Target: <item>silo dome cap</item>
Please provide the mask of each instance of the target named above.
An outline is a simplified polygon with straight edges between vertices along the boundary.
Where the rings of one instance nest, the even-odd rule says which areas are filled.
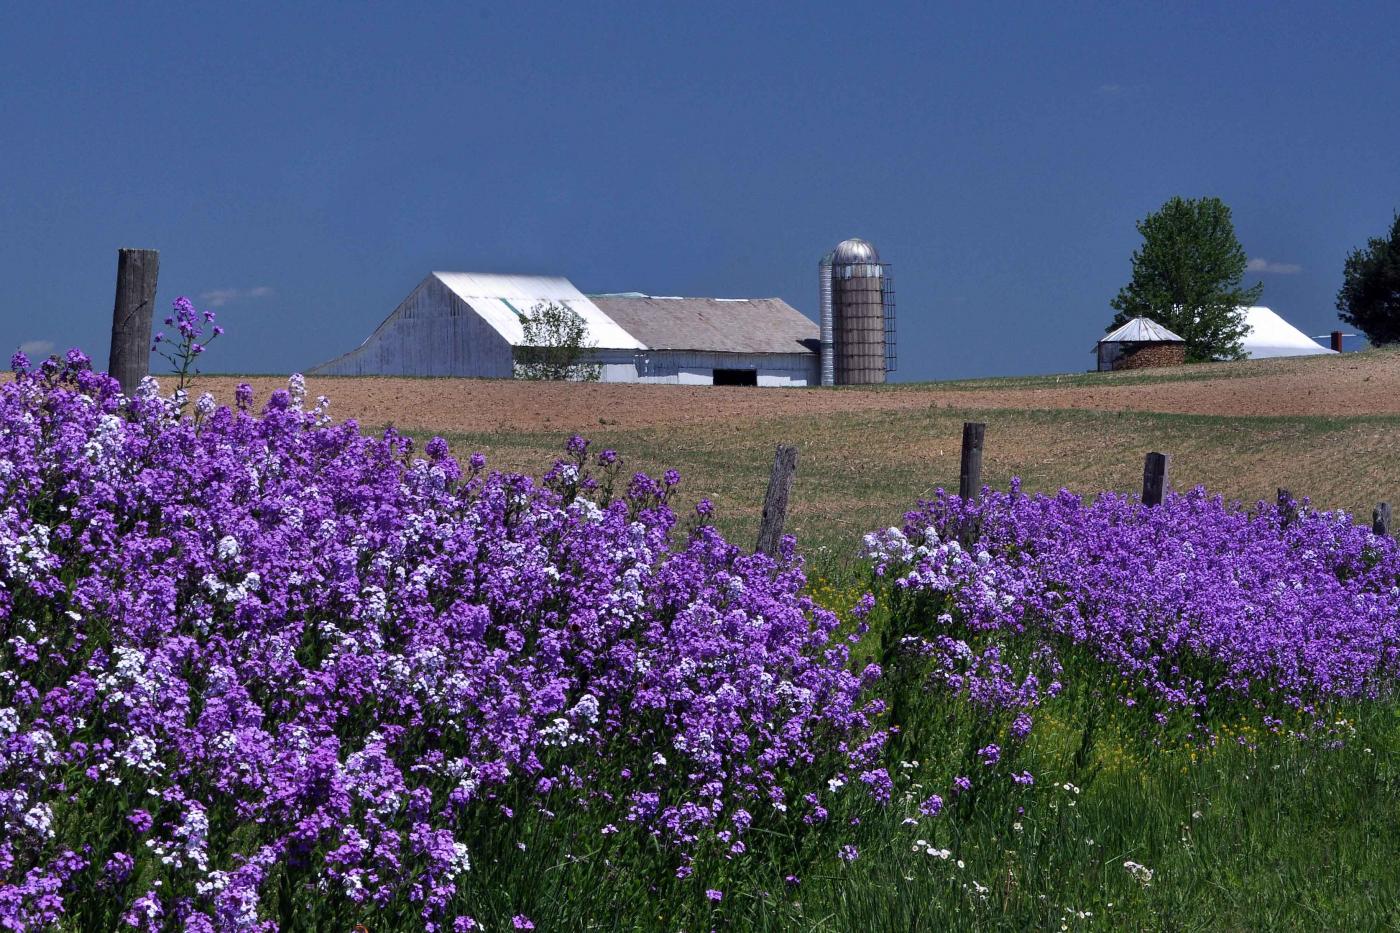
[[[837,264],[858,263],[880,263],[879,255],[873,244],[861,238],[856,237],[847,239],[838,244],[832,255],[832,261]]]

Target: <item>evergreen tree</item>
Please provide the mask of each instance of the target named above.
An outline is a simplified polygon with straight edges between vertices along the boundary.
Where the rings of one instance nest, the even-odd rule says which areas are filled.
[[[1243,308],[1257,303],[1263,287],[1241,288],[1248,259],[1235,234],[1229,208],[1219,198],[1183,199],[1176,196],[1136,225],[1144,241],[1132,257],[1133,277],[1110,304],[1118,312],[1107,330],[1111,330],[1138,316],[1146,316],[1181,336],[1185,341],[1188,362],[1243,358],[1242,341],[1247,332]]]
[[[1341,320],[1357,328],[1376,344],[1400,343],[1400,213],[1394,219],[1388,237],[1370,237],[1366,247],[1355,250],[1348,256],[1344,269],[1344,283],[1338,294],[1337,303]]]

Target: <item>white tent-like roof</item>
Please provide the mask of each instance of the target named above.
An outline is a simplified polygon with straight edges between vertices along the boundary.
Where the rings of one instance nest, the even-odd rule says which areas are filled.
[[[1151,319],[1139,316],[1129,321],[1102,338],[1098,343],[1184,342],[1184,339]]]
[[[621,327],[564,277],[478,273],[435,272],[431,274],[469,306],[513,346],[520,346],[524,339],[521,315],[530,313],[536,305],[553,302],[574,311],[587,324],[587,338],[598,346],[615,349],[645,349],[644,345]]]
[[[1243,340],[1243,349],[1247,358],[1252,359],[1330,354],[1335,352],[1318,344],[1269,308],[1260,305],[1243,309],[1247,331]]]

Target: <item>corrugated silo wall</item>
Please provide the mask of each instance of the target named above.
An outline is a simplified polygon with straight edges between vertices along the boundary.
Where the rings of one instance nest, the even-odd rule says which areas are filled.
[[[836,380],[837,385],[879,384],[885,382],[886,372],[884,312],[882,291],[883,279],[881,266],[872,262],[835,266],[833,270],[833,304]]]

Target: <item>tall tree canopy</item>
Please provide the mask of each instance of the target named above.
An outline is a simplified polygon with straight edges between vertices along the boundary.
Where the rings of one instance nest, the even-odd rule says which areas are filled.
[[[1348,256],[1344,269],[1344,283],[1338,294],[1337,303],[1341,320],[1357,328],[1376,344],[1400,343],[1400,213],[1396,213],[1388,237],[1371,237],[1365,247],[1355,250]]]
[[[1144,240],[1132,258],[1132,279],[1110,303],[1117,313],[1107,330],[1111,330],[1138,316],[1148,317],[1181,336],[1185,341],[1188,362],[1243,358],[1242,341],[1247,332],[1242,309],[1257,302],[1263,287],[1241,288],[1248,259],[1235,234],[1229,208],[1219,198],[1184,199],[1176,196],[1136,225]]]

